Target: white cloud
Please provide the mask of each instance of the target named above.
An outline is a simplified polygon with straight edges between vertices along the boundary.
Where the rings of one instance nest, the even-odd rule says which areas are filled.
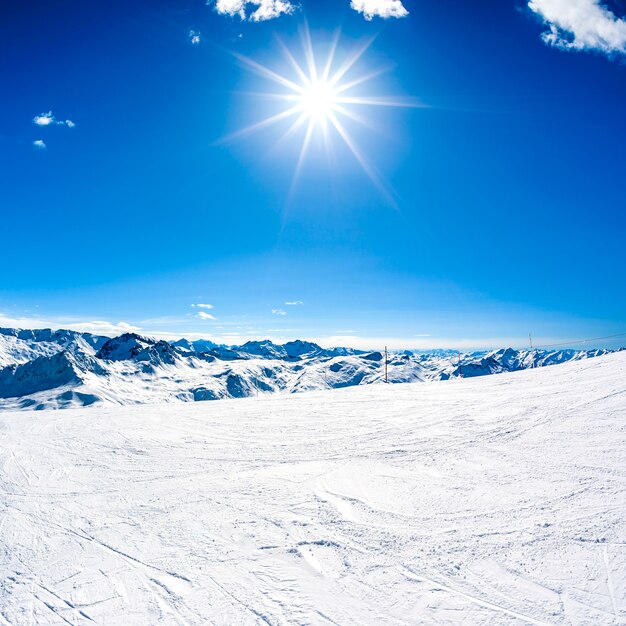
[[[65,120],[58,120],[57,121],[51,110],[49,112],[38,115],[34,117],[32,121],[38,126],[61,125],[71,128],[75,127],[75,123],[69,119]]]
[[[82,320],[60,319],[56,318],[50,319],[8,316],[0,313],[0,327],[16,328],[21,329],[31,329],[50,328],[54,330],[59,329],[65,329],[102,335],[113,336],[128,332],[138,332],[142,328],[122,321],[116,323],[100,320],[86,321]]]
[[[283,14],[289,15],[295,11],[294,5],[288,0],[217,0],[215,5],[218,13],[231,16],[237,15],[243,20],[255,21],[258,22],[276,18]],[[251,5],[257,9],[248,11],[248,5]]]
[[[47,113],[43,113],[34,117],[33,120],[34,123],[39,126],[47,126],[54,123],[55,119],[51,110]]]
[[[140,327],[124,322],[113,323],[105,321],[90,321],[86,322],[74,322],[66,327],[83,332],[89,332],[94,334],[109,335],[113,334],[114,335],[130,332],[137,332],[141,330]]]
[[[385,18],[384,19],[392,17],[397,18],[401,18],[407,16],[408,12],[400,0],[351,0],[351,8],[363,14],[366,20],[371,20],[375,17]]]
[[[197,31],[191,30],[190,30],[188,35],[190,43],[194,45],[200,44],[201,40],[201,33]]]
[[[305,304],[301,301],[289,301],[285,302],[285,305],[290,306],[296,306]]]
[[[45,150],[48,148],[47,147],[44,141],[40,139],[39,139],[32,142],[33,143],[33,147],[38,150]]]
[[[203,311],[199,311],[196,317],[206,320],[216,320],[216,318],[212,315]]]
[[[198,303],[190,305],[193,307],[208,309],[212,309],[214,308],[212,304]]]
[[[272,314],[282,316],[288,315],[287,314],[284,310],[279,308],[280,309],[272,309]]]
[[[385,346],[392,350],[429,350],[438,349],[467,350],[478,350],[500,348],[506,346],[522,346],[528,344],[524,337],[477,337],[473,339],[443,338],[385,337],[364,337],[339,333],[332,336],[307,336],[308,340],[312,341],[323,347],[330,348],[340,346],[355,348],[365,350],[372,350],[383,351]]]
[[[613,53],[626,53],[626,19],[618,17],[599,0],[529,0],[528,7],[541,18],[548,27],[548,31],[542,34],[542,38],[547,44],[564,49],[577,50],[597,50],[608,54]]]

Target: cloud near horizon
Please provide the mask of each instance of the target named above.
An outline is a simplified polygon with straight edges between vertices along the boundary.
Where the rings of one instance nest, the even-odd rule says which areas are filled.
[[[392,350],[417,349],[425,350],[441,349],[470,350],[500,348],[508,346],[520,347],[525,345],[526,337],[478,337],[471,339],[420,337],[375,337],[354,335],[352,330],[336,331],[335,335],[312,336],[302,332],[295,334],[293,329],[269,329],[264,332],[245,333],[241,331],[216,333],[214,330],[224,328],[219,326],[211,326],[210,338],[205,332],[153,330],[147,332],[139,326],[122,321],[115,323],[102,320],[87,320],[71,321],[61,318],[45,319],[41,318],[15,317],[0,313],[0,327],[20,329],[40,329],[44,328],[73,330],[106,336],[116,336],[129,332],[134,332],[157,338],[168,339],[210,339],[230,345],[239,345],[251,339],[270,339],[276,342],[283,342],[299,339],[305,339],[327,348],[342,346],[368,350],[381,350],[385,345]],[[539,339],[543,343],[555,343],[564,340],[559,337],[546,336]],[[216,319],[201,310],[198,315],[207,319]],[[279,331],[280,336],[265,334]],[[578,345],[575,341],[572,345]]]
[[[212,309],[215,307],[211,304],[199,303],[194,303],[196,304],[191,304],[191,307],[194,307],[208,309]]]
[[[71,321],[67,321],[55,319],[46,319],[23,317],[13,317],[0,313],[0,327],[24,329],[41,329],[50,328],[54,330],[59,329],[64,329],[108,336],[114,336],[128,332],[138,332],[142,330],[139,326],[134,325],[121,321],[116,323],[103,320]]]
[[[543,41],[548,45],[567,50],[582,50],[602,52],[606,54],[626,53],[626,19],[617,16],[604,4],[599,0],[529,0],[528,6],[544,23],[550,29],[542,34]]]
[[[196,316],[197,317],[204,320],[216,320],[216,318],[212,315],[211,314],[204,311],[199,311]]]

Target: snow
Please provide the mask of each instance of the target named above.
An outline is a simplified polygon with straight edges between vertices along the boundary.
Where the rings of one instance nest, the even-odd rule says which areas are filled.
[[[399,385],[376,385],[207,403],[101,407],[60,411],[22,411],[0,413],[0,624],[345,624],[626,624],[626,352],[561,365],[469,379]]]
[[[571,350],[535,351],[506,349],[460,355],[460,364],[456,352],[442,352],[390,354],[387,369],[381,352],[365,353],[345,348],[325,349],[311,342],[295,341],[280,345],[267,341],[251,341],[241,346],[216,346],[207,340],[167,342],[127,333],[111,339],[70,331],[0,329],[0,410],[66,408],[91,405],[188,402],[247,397],[279,392],[291,393],[381,383],[387,370],[389,383],[405,383],[421,381],[480,376],[554,364],[597,356],[605,351],[577,351]]]

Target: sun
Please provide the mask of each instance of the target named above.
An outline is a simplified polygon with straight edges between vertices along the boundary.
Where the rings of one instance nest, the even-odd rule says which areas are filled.
[[[325,80],[318,80],[306,86],[297,98],[300,102],[301,109],[309,118],[315,121],[325,121],[329,119],[330,114],[337,110],[338,98],[338,94],[329,82]]]
[[[254,95],[261,97],[268,97],[284,103],[284,107],[275,114],[230,135],[226,139],[241,137],[290,119],[292,123],[286,130],[284,138],[294,136],[301,130],[302,143],[294,174],[294,184],[302,168],[314,133],[319,130],[323,135],[325,147],[330,150],[333,135],[345,145],[373,182],[390,200],[392,195],[349,131],[347,121],[370,128],[374,126],[366,115],[361,114],[357,109],[369,107],[419,107],[424,106],[414,99],[388,97],[363,94],[363,88],[374,78],[382,74],[384,70],[373,70],[351,77],[373,40],[369,40],[346,55],[341,63],[335,62],[338,55],[340,32],[336,34],[323,61],[312,40],[309,28],[305,25],[301,31],[301,61],[297,60],[298,53],[288,48],[279,38],[278,42],[292,72],[281,73],[236,53],[232,53],[247,69],[277,85],[281,90]]]

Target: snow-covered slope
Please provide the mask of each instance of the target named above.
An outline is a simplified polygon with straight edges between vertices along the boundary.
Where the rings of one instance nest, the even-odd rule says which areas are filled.
[[[535,624],[617,625],[626,623],[626,352],[551,367],[426,384],[382,385],[211,403],[10,413],[0,414],[0,624],[76,625],[335,624],[348,625],[427,624],[502,625]]]
[[[380,352],[367,353],[346,348],[325,349],[312,342],[294,341],[281,345],[266,341],[247,342],[241,346],[217,346],[211,342],[181,340],[169,343],[129,333],[111,339],[68,331],[24,331],[3,328],[0,332],[0,410],[62,408],[104,403],[123,404],[212,400],[255,396],[266,393],[308,391],[382,382],[385,375],[384,357]],[[595,356],[599,351],[518,351],[509,349],[485,353],[463,354],[459,365],[456,353],[444,352],[391,354],[387,369],[389,382],[401,383],[477,376],[536,367]]]

